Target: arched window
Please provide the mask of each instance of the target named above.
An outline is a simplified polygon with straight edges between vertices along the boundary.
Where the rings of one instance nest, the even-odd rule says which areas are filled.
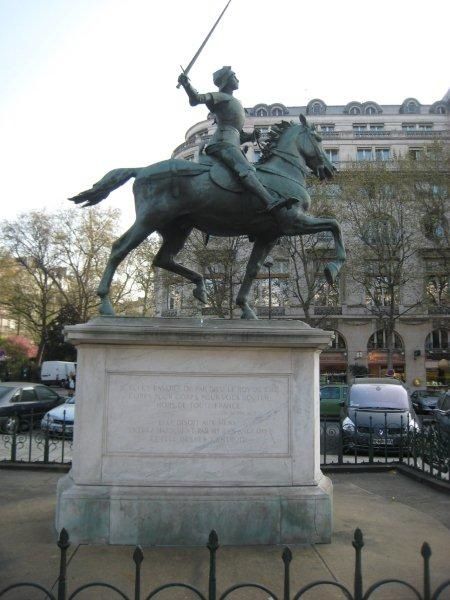
[[[269,116],[268,115],[268,111],[264,108],[258,108],[256,112],[256,116],[261,117]]]
[[[415,113],[417,108],[416,104],[414,101],[410,101],[407,103],[406,112],[411,113]]]
[[[373,333],[370,337],[366,348],[370,351],[375,349],[384,350],[387,348],[387,339],[386,330],[380,329]],[[404,346],[403,341],[399,334],[394,331],[393,334],[394,349],[399,350],[403,350]]]
[[[271,109],[271,114],[274,116],[282,116],[283,114],[283,110],[279,107],[275,107]]]
[[[445,107],[443,106],[438,106],[436,110],[436,113],[439,114],[445,114],[446,112]]]
[[[322,108],[320,103],[316,102],[312,104],[312,113],[315,114],[320,114],[321,112],[321,108]]]
[[[365,114],[372,115],[376,114],[376,109],[372,106],[367,106],[365,110]]]
[[[361,111],[359,107],[355,106],[354,106],[350,108],[349,113],[353,115],[357,115],[361,114]]]
[[[332,349],[338,351],[346,351],[347,347],[345,339],[341,333],[340,333],[336,330],[334,330],[334,336],[331,342],[330,347]]]

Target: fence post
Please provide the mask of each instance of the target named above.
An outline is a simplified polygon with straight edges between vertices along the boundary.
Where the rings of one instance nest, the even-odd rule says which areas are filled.
[[[207,547],[209,549],[210,555],[209,583],[209,591],[208,600],[216,600],[216,553],[219,547],[218,536],[215,530],[212,530],[209,535]]]
[[[44,432],[44,451],[43,462],[47,464],[48,462],[49,464],[49,432],[48,425]]]
[[[431,596],[430,579],[430,558],[432,553],[430,547],[428,543],[424,542],[421,549],[421,553],[423,558],[424,564],[424,589],[423,600],[430,600]]]
[[[290,600],[290,563],[292,560],[292,551],[287,547],[283,550],[282,558],[284,565],[284,593],[283,600]]]
[[[344,434],[343,425],[343,420],[344,419],[340,418],[339,425],[339,437],[338,458],[338,464],[343,464],[343,454],[344,450],[343,446],[344,442],[343,438]]]
[[[69,535],[67,531],[64,527],[61,531],[57,544],[60,549],[60,567],[58,581],[58,600],[66,600],[66,582],[67,560],[67,550],[70,546]]]
[[[12,433],[11,448],[11,462],[16,462],[17,456],[17,427],[15,426],[14,425]]]
[[[362,600],[363,596],[362,566],[361,563],[361,552],[364,545],[362,532],[358,527],[354,533],[354,539],[352,544],[355,549],[355,563],[354,586],[354,600]]]
[[[143,561],[144,555],[141,547],[137,546],[134,551],[133,556],[133,560],[135,564],[135,600],[140,600],[141,580],[141,564]]]

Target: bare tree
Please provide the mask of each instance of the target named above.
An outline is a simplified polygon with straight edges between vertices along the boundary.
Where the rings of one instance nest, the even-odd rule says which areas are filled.
[[[418,207],[400,160],[388,169],[384,163],[357,163],[350,169],[340,174],[339,179],[340,197],[344,218],[348,229],[349,249],[348,271],[352,280],[364,289],[366,307],[379,321],[380,327],[384,332],[387,355],[387,369],[393,369],[394,336],[396,320],[422,302],[418,270],[412,266],[417,262],[422,240],[417,228]]]

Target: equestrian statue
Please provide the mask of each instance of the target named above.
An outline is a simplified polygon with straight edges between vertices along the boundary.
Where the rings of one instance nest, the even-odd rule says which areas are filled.
[[[80,193],[70,200],[85,207],[96,205],[131,178],[135,178],[133,189],[135,199],[136,221],[114,244],[97,292],[101,300],[100,315],[115,315],[109,297],[110,287],[116,269],[129,253],[155,231],[162,237],[162,244],[152,264],[179,275],[194,283],[193,296],[202,303],[208,302],[203,274],[176,262],[176,258],[194,227],[208,235],[224,237],[246,235],[254,242],[242,284],[237,294],[236,303],[242,310],[242,319],[257,319],[248,301],[251,286],[266,258],[280,237],[314,234],[326,231],[333,233],[335,257],[323,266],[325,277],[330,284],[335,281],[346,257],[340,226],[334,218],[314,217],[307,213],[311,202],[304,178],[310,170],[321,180],[332,178],[335,168],[324,153],[319,135],[302,114],[298,122],[282,121],[272,126],[258,164],[250,164],[239,144],[259,137],[257,133],[248,134],[242,130],[245,114],[242,105],[232,94],[238,87],[238,80],[231,67],[226,66],[214,73],[213,79],[219,91],[203,94],[195,91],[184,72],[178,82],[185,88],[191,104],[204,103],[214,115],[217,123],[216,132],[197,163],[181,159],[170,159],[145,167],[115,169],[108,173],[89,190]]]

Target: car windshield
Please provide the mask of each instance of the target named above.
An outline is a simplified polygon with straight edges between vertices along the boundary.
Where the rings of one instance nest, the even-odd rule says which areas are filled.
[[[12,388],[11,387],[1,386],[0,387],[0,399],[4,397],[9,393],[10,393]]]
[[[65,402],[65,404],[75,404],[75,397],[69,397]]]
[[[442,392],[438,390],[430,390],[428,391],[423,391],[419,392],[419,396],[422,397],[438,397],[440,396]]]
[[[350,392],[350,396],[349,407],[358,408],[393,409],[409,410],[409,406],[407,393],[403,386],[397,385],[379,385],[362,384],[352,386]]]
[[[321,399],[339,399],[340,397],[340,390],[336,387],[332,387],[330,388],[322,388],[320,391],[320,395]]]

